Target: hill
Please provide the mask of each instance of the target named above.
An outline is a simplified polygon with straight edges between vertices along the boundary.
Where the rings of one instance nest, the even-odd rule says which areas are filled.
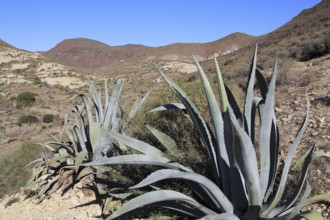
[[[82,38],[77,38],[75,39],[71,39],[65,40],[56,45],[54,48],[46,52],[45,55],[62,64],[74,67],[81,69],[93,69],[102,67],[113,63],[120,62],[121,59],[125,59],[131,57],[133,54],[142,49],[146,47],[142,45],[126,45],[118,47],[113,47],[98,41]]]
[[[45,55],[58,62],[69,66],[88,71],[93,70],[93,71],[106,68],[111,69],[123,66],[128,63],[132,65],[141,62],[158,60],[183,61],[191,61],[191,55],[194,54],[203,59],[207,59],[210,55],[215,54],[219,55],[233,51],[243,47],[255,39],[255,37],[240,33],[235,33],[221,39],[208,43],[178,43],[160,47],[149,47],[142,45],[136,45],[130,44],[122,46],[110,46],[100,42],[88,39],[81,38],[65,40],[58,44],[53,48],[45,53]]]
[[[13,46],[0,39],[0,47],[2,47],[15,48]]]
[[[211,54],[217,55],[226,84],[232,89],[240,104],[243,98],[242,93],[251,56],[257,42],[259,47],[258,66],[266,76],[270,76],[275,55],[279,58],[279,71],[277,83],[275,107],[278,125],[280,129],[280,157],[284,162],[284,155],[294,139],[297,130],[304,118],[306,110],[306,92],[311,100],[311,113],[308,127],[301,143],[298,147],[296,159],[304,154],[313,145],[319,151],[329,153],[330,95],[330,56],[329,52],[330,0],[325,0],[311,8],[305,10],[281,27],[267,34],[257,37],[236,33],[215,41],[203,44],[196,43],[184,44],[180,43],[159,47],[149,47],[142,45],[134,45],[112,46],[96,41],[82,38],[63,41],[46,53],[35,53],[19,50],[0,40],[0,161],[20,148],[23,142],[37,139],[41,141],[47,138],[45,133],[52,133],[61,128],[64,112],[73,106],[66,101],[78,93],[86,93],[85,80],[86,72],[96,83],[97,88],[102,89],[103,84],[97,79],[108,78],[111,85],[118,78],[123,78],[125,82],[123,96],[120,102],[131,105],[136,97],[153,88],[148,100],[147,107],[154,107],[174,100],[174,95],[169,90],[155,69],[155,62],[168,73],[196,102],[202,113],[207,108],[196,71],[196,67],[191,63],[191,54],[196,54],[215,89],[215,74],[213,61],[208,59]],[[0,194],[0,208],[3,218],[39,219],[58,217],[58,201],[63,202],[61,197],[55,195],[55,200],[46,200],[38,206],[22,199],[19,194],[2,199]],[[319,158],[312,163],[309,169],[308,181],[313,186],[312,195],[330,192],[329,175],[329,158]],[[80,211],[82,218],[95,214],[95,209],[90,210],[74,209],[76,205],[84,203],[84,197],[72,190],[61,207],[61,213],[67,216],[76,216]],[[42,116],[49,113],[56,116],[54,123],[48,124],[41,122],[36,125],[20,126],[17,123],[19,116],[32,113],[41,120]],[[26,91],[37,93],[35,106],[24,109],[16,109],[15,104],[17,94]],[[325,220],[329,218],[329,203],[322,203],[309,208],[322,212]],[[149,118],[141,112],[136,125],[137,135],[146,136],[141,118]],[[3,171],[0,177],[0,189],[6,190],[8,177]],[[8,173],[21,177],[9,169]],[[166,126],[172,126],[172,122],[166,121]],[[290,177],[293,189],[295,179]],[[127,108],[123,107],[124,115],[128,113]],[[55,207],[50,210],[43,207]],[[93,78],[92,73],[99,76]],[[151,121],[155,119],[149,115]]]

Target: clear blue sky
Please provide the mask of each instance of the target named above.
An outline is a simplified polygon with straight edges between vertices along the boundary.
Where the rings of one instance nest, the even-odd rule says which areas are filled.
[[[97,40],[113,46],[122,45],[130,43],[152,46],[161,46],[178,42],[211,42],[234,32],[241,32],[256,36],[268,33],[284,24],[303,10],[312,7],[322,0],[196,0],[29,0],[0,0],[0,39],[17,47],[32,51],[43,51],[48,50],[64,39],[82,37]]]

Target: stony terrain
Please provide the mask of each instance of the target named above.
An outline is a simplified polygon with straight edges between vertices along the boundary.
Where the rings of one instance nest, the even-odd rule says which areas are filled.
[[[70,191],[63,196],[59,193],[55,193],[49,199],[45,200],[39,204],[36,204],[36,201],[30,198],[25,198],[26,196],[19,193],[15,195],[6,197],[0,200],[0,211],[2,219],[11,220],[21,219],[24,220],[59,220],[66,219],[70,220],[79,219],[98,219],[101,213],[101,210],[98,204],[91,204],[83,207],[83,205],[87,203],[94,202],[95,198],[93,195],[87,196],[84,194],[82,190],[76,187],[76,188]]]
[[[284,82],[278,82],[276,97],[276,112],[278,120],[278,125],[281,132],[281,155],[286,155],[289,144],[294,138],[306,111],[306,101],[305,92],[309,95],[311,102],[311,117],[309,125],[305,135],[297,153],[297,157],[303,155],[309,148],[315,144],[317,150],[330,153],[330,133],[329,126],[330,120],[329,101],[330,87],[328,86],[330,82],[330,55],[307,62],[296,62],[292,67],[289,74]],[[0,211],[5,219],[64,219],[89,219],[100,214],[98,205],[85,206],[80,208],[72,208],[78,205],[88,202],[94,199],[93,197],[86,197],[77,188],[62,197],[57,193],[49,199],[38,205],[34,204],[30,199],[25,200],[23,195],[19,194],[3,198],[0,202]],[[312,186],[312,194],[330,193],[330,179],[329,158],[319,158],[313,162],[309,172],[308,180]],[[328,219],[330,212],[329,203],[320,204],[307,207],[322,212],[324,219]],[[13,201],[11,206],[8,205],[9,201]],[[58,212],[60,206],[61,213]]]
[[[56,132],[61,126],[64,114],[74,103],[66,101],[75,94],[87,92],[86,77],[92,78],[97,85],[101,85],[103,79],[108,79],[112,84],[119,78],[124,79],[125,83],[122,100],[123,104],[132,104],[134,99],[153,87],[153,93],[148,97],[152,100],[158,99],[158,95],[164,93],[162,79],[155,69],[155,62],[181,83],[196,82],[196,67],[192,64],[190,54],[195,54],[210,77],[214,77],[214,68],[209,55],[215,54],[220,62],[225,81],[235,85],[240,93],[246,78],[247,67],[256,41],[259,43],[260,53],[258,66],[262,69],[266,76],[270,77],[273,57],[278,55],[280,67],[275,100],[275,106],[279,129],[281,133],[281,159],[284,159],[290,145],[294,139],[306,112],[306,93],[311,101],[311,114],[308,128],[298,149],[296,159],[302,155],[311,147],[315,145],[317,151],[330,153],[330,55],[326,46],[329,23],[330,1],[324,0],[312,9],[306,10],[282,27],[266,35],[256,38],[238,33],[229,36],[225,39],[201,45],[197,44],[175,44],[157,48],[151,48],[141,45],[129,45],[114,47],[98,42],[82,39],[65,40],[47,53],[33,53],[15,48],[0,40],[0,159],[20,148],[23,142],[33,139],[40,141],[47,139],[47,134]],[[18,194],[1,198],[0,203],[1,219],[89,219],[100,214],[98,205],[85,206],[78,208],[73,207],[95,200],[93,196],[87,198],[80,189],[78,187],[61,197],[57,194],[37,205],[30,199],[26,199],[22,192]],[[319,158],[312,163],[309,171],[308,180],[312,186],[312,195],[323,193],[330,193],[330,177],[329,158]],[[41,118],[46,112],[59,116],[52,125],[45,124],[17,126],[17,118],[23,114],[33,114]],[[25,109],[16,109],[12,98],[22,91],[30,91],[38,94],[35,106]],[[307,207],[320,211],[325,219],[329,219],[330,211],[329,203],[322,203]],[[306,51],[317,48],[321,52],[306,57]],[[234,44],[239,40],[240,44]],[[227,46],[223,47],[225,41]]]

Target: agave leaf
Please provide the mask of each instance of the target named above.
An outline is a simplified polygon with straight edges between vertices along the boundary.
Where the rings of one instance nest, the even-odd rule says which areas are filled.
[[[185,106],[181,103],[168,103],[170,104],[166,104],[153,109],[147,112],[148,113],[156,112],[161,111],[170,110],[177,109],[186,110]]]
[[[230,177],[231,189],[235,189],[230,191],[230,200],[232,201],[233,205],[235,208],[235,213],[240,212],[241,212],[247,208],[248,204],[248,200],[245,188],[244,179],[242,175],[236,160],[235,158],[234,147],[234,132],[232,122],[232,120],[236,120],[235,118],[231,118],[230,115],[229,111],[222,113],[224,122],[224,130],[225,142],[228,154],[230,165]]]
[[[76,169],[75,167],[75,172],[78,172],[78,170],[80,166],[83,162],[87,154],[87,152],[83,151],[82,151],[78,153],[75,159],[75,165]]]
[[[216,135],[217,143],[216,142],[217,147],[215,149],[218,166],[220,168],[222,184],[223,189],[226,195],[230,195],[230,184],[229,161],[228,154],[226,149],[224,132],[224,128],[222,115],[220,109],[213,92],[210,84],[202,68],[195,57],[193,57],[194,59],[202,81],[204,89],[207,99]]]
[[[84,168],[80,171],[76,177],[76,180],[80,180],[86,176],[91,175],[89,174],[94,174],[94,172],[92,168],[90,167],[86,167]]]
[[[160,150],[155,147],[137,139],[124,135],[118,133],[110,132],[106,132],[108,133],[110,137],[127,146],[138,151],[147,155],[150,155],[159,156],[163,154]]]
[[[213,140],[213,138],[214,138],[197,108],[195,105],[181,88],[173,81],[169,78],[167,74],[163,72],[158,68],[159,71],[163,77],[173,90],[184,105],[186,108],[200,135],[202,141],[208,152],[208,155],[211,161],[210,163],[214,174],[217,181],[221,180],[220,179],[220,171],[217,162],[217,157],[215,151]]]
[[[205,215],[206,214],[198,209],[195,209],[185,204],[181,204],[177,202],[173,201],[163,201],[165,202],[160,202],[154,203],[154,205],[159,206],[163,208],[174,210],[183,214],[187,216],[196,218],[201,217]],[[173,218],[174,217],[170,218],[173,219]],[[158,215],[157,218],[158,220]]]
[[[83,95],[81,95],[82,98],[86,109],[88,124],[94,123],[93,122],[93,120],[91,108],[91,104],[90,104],[91,102],[89,98]]]
[[[122,126],[121,123],[122,115],[122,111],[118,106],[117,112],[116,110],[116,114],[113,118],[113,120],[111,124],[111,131],[114,132],[120,132],[121,126]]]
[[[36,159],[27,164],[25,167],[27,167],[33,164],[37,163],[44,162],[44,158],[39,158],[37,159]]]
[[[250,213],[251,209],[260,209],[262,203],[259,180],[257,161],[255,150],[250,138],[237,121],[233,120],[232,122],[235,133],[235,140],[234,144],[235,148],[234,153],[235,151],[235,157],[243,176],[245,180],[246,188],[248,196],[249,205],[249,209],[247,213],[248,217],[250,214],[255,215],[257,211],[254,211]],[[235,117],[233,112],[231,108],[228,109],[231,115],[231,119]],[[255,216],[249,216],[252,218]]]
[[[68,102],[69,102],[73,100],[79,96],[81,96],[81,94],[76,94],[74,95],[65,101]]]
[[[118,85],[122,85],[121,86],[117,88],[113,88],[116,89],[120,88],[119,89],[119,90],[115,92],[113,92],[116,96],[114,98],[114,102],[112,108],[113,108],[112,112],[111,125],[110,123],[111,127],[115,122],[117,119],[119,107],[119,100],[120,96],[123,86],[123,82],[122,82]],[[112,96],[111,97],[112,99]],[[110,101],[111,103],[111,100]],[[120,112],[119,113],[120,115]]]
[[[308,152],[308,154],[305,159],[304,161],[303,168],[301,175],[293,193],[287,201],[281,206],[274,209],[269,215],[270,217],[274,217],[287,210],[295,203],[299,196],[301,192],[305,182],[309,166],[311,161],[312,161],[312,157],[314,149],[314,147],[312,147]]]
[[[257,67],[256,69],[256,78],[258,83],[258,87],[263,100],[267,99],[266,98],[266,96],[268,92],[268,84],[266,80],[263,76],[261,72]]]
[[[134,194],[132,193],[114,193],[108,192],[108,194],[115,198],[122,199],[122,200],[126,199],[132,195]]]
[[[294,171],[301,171],[302,168],[305,160],[307,156],[309,153],[309,151],[307,151],[304,155],[297,160],[293,168],[291,169]],[[315,158],[323,156],[326,157],[328,157],[329,159],[330,155],[329,153],[314,151],[312,156],[312,160],[317,159]]]
[[[330,195],[329,193],[325,193],[325,194],[318,195],[308,198],[306,202],[305,201],[304,206],[315,203],[323,201],[330,202]]]
[[[76,126],[74,126],[73,131],[74,129],[74,134],[75,134],[77,139],[79,143],[79,147],[80,146],[82,151],[88,152],[85,142],[83,139],[83,138],[78,127]]]
[[[299,196],[305,182],[307,175],[309,166],[313,158],[314,147],[313,147],[308,151],[309,153],[304,161],[303,169],[302,170],[301,175],[297,184],[295,188],[295,191],[292,196],[288,200],[285,204],[286,207],[289,208],[295,203]]]
[[[147,177],[138,184],[134,186],[130,187],[130,188],[134,189],[143,187],[165,179],[182,179],[194,182],[202,186],[209,191],[211,195],[213,195],[221,210],[223,212],[233,213],[233,207],[231,203],[225,195],[216,184],[211,181],[205,177],[196,173],[190,172],[184,172],[176,170],[164,169],[162,169],[154,172]]]
[[[253,97],[252,101],[251,114],[251,135],[250,135],[252,143],[254,144],[255,142],[255,125],[256,115],[257,109],[258,109],[260,113],[260,109],[263,109],[263,103],[262,105],[263,100],[259,97]]]
[[[146,126],[149,130],[159,141],[171,154],[176,155],[174,154],[178,153],[178,148],[174,140],[169,136],[157,129],[147,124],[146,125]]]
[[[161,190],[159,191],[155,191],[146,193],[139,196],[131,200],[126,203],[118,210],[106,219],[108,220],[113,219],[118,217],[135,209],[151,204],[164,201],[173,200],[184,202],[201,211],[206,215],[209,214],[215,214],[213,211],[205,207],[196,201],[189,197],[181,193],[175,191],[169,190]]]
[[[112,119],[113,115],[116,115],[116,113],[118,106],[118,102],[123,85],[123,81],[119,79],[113,89],[112,94],[110,98],[109,104],[106,107],[105,115],[103,123],[103,128],[107,130],[109,130],[111,127]]]
[[[317,211],[311,210],[304,212],[300,214],[295,218],[292,220],[301,220],[303,218],[310,220],[324,220],[324,219],[321,213]]]
[[[61,141],[62,140],[64,132],[66,132],[67,127],[68,125],[69,117],[69,113],[67,110],[64,115],[64,125],[61,129],[59,133],[59,137]]]
[[[100,119],[97,121],[102,123],[104,116],[103,107],[101,99],[101,96],[99,92],[97,92],[97,90],[94,85],[90,79],[88,79],[91,91],[93,96],[95,109],[97,113],[96,116]]]
[[[81,134],[84,141],[85,142],[87,141],[87,137],[85,129],[85,125],[84,118],[81,112],[79,112],[77,106],[75,106],[75,107],[72,111],[74,114],[75,124],[73,125],[77,126],[80,131]],[[79,116],[79,120],[78,118]]]
[[[52,140],[58,143],[62,142],[55,136],[51,134],[47,134],[51,137]]]
[[[84,163],[80,166],[99,166],[115,164],[133,164],[148,165],[152,165],[164,167],[171,169],[175,169],[187,171],[191,171],[192,170],[177,163],[171,163],[169,159],[160,156],[152,155],[147,155],[135,154],[133,155],[125,155],[115,156],[108,158],[104,157],[100,159],[91,162],[85,163]]]
[[[216,214],[204,216],[205,217],[198,219],[201,220],[240,220],[235,214],[227,213],[223,213],[221,214]]]
[[[228,87],[225,85],[226,92],[229,103],[229,104],[233,110],[236,120],[238,120],[239,123],[242,128],[243,125],[243,117],[239,107],[236,100],[234,96],[230,90],[229,87]]]
[[[46,195],[44,194],[48,193],[46,192],[49,191],[55,182],[56,182],[60,179],[60,175],[56,175],[58,176],[54,176],[54,178],[53,178],[48,182],[46,186],[42,187],[43,188],[39,191],[38,196],[38,197],[42,197]],[[42,200],[41,198],[41,200],[40,203]]]
[[[97,123],[92,123],[90,124],[89,125],[90,129],[89,127],[90,132],[89,137],[90,135],[90,140],[93,150],[93,160],[96,159],[98,159],[102,157],[110,150],[112,146],[110,143],[109,138],[105,130],[101,128],[101,124]]]
[[[248,205],[248,198],[245,185],[244,179],[237,163],[235,161],[235,165],[230,167],[231,171],[230,172],[231,177],[232,189],[236,189],[231,191],[231,197],[230,199],[235,209],[234,212],[236,214],[238,213],[243,214],[246,209],[247,209]]]
[[[223,113],[227,111],[228,105],[228,100],[226,92],[226,89],[223,80],[219,65],[218,64],[216,57],[213,54],[213,59],[215,64],[216,70],[216,76],[219,89],[220,101],[221,112]]]
[[[304,193],[298,204],[292,209],[292,212],[291,209],[289,214],[282,215],[284,214],[279,215],[279,216],[284,218],[281,219],[285,219],[289,220],[292,219],[296,216],[297,216],[299,212],[303,206],[311,192],[311,188],[309,183],[307,181],[306,184],[305,191]]]
[[[249,136],[251,133],[251,112],[253,99],[253,95],[254,83],[256,69],[257,51],[257,44],[256,46],[253,58],[252,59],[250,70],[249,78],[246,92],[244,110],[244,116],[246,124],[245,130],[248,134]]]
[[[195,62],[200,75],[209,106],[212,119],[214,126],[216,130],[216,136],[218,140],[219,144],[218,148],[220,148],[221,157],[229,166],[229,161],[224,142],[223,127],[223,122],[222,115],[211,86],[202,68],[196,58],[193,56]]]
[[[150,89],[144,96],[141,100],[136,100],[136,101],[133,106],[129,114],[129,119],[127,120],[131,121],[134,117],[138,111],[142,106],[145,102],[151,91]]]
[[[104,103],[105,103],[104,106],[105,111],[106,110],[109,103],[109,99],[108,88],[108,84],[107,80],[104,80],[104,86],[105,90],[104,94],[105,92],[104,100],[105,98]]]
[[[281,198],[283,194],[288,175],[289,169],[295,153],[298,145],[302,137],[304,132],[306,129],[308,123],[310,111],[310,102],[308,96],[307,97],[307,111],[303,122],[299,130],[295,139],[291,145],[285,163],[282,173],[278,189],[273,199],[267,207],[262,213],[261,216],[264,217],[268,216],[271,211],[276,207]]]
[[[271,151],[270,153],[272,139],[277,139],[271,137],[272,131],[271,133],[273,123],[274,107],[274,103],[275,87],[277,71],[277,60],[276,58],[271,80],[266,97],[265,103],[260,114],[261,123],[260,130],[260,187],[262,199],[265,196],[267,189],[269,183],[273,177],[273,175],[270,175],[272,169],[276,169],[276,167],[271,167],[271,160]],[[277,159],[277,155],[272,155],[275,156]]]
[[[53,152],[56,150],[48,144],[44,143],[43,143],[38,144],[42,146],[42,147],[47,149],[51,151],[52,152]]]
[[[279,146],[279,132],[278,128],[276,124],[275,114],[274,113],[272,126],[271,133],[271,138],[270,143],[271,141],[270,148],[270,175],[269,173],[270,178],[268,184],[268,189],[264,197],[264,202],[268,201],[269,198],[273,190],[275,182],[276,176],[277,164],[278,160]]]

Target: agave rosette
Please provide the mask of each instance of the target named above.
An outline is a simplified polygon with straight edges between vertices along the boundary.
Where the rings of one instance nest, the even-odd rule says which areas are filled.
[[[151,185],[165,179],[184,179],[188,185],[197,195],[201,202],[174,190],[159,190],[148,192],[129,201],[107,219],[114,219],[130,211],[148,204],[152,204],[175,210],[191,217],[207,219],[294,219],[303,216],[309,219],[320,218],[321,214],[313,211],[299,213],[302,207],[311,203],[323,200],[329,201],[329,194],[308,198],[311,189],[306,179],[308,168],[313,158],[320,156],[330,156],[315,151],[313,146],[301,159],[294,169],[301,171],[294,192],[283,202],[282,200],[291,165],[299,143],[307,126],[310,112],[310,105],[308,97],[306,115],[299,130],[289,149],[282,172],[278,170],[279,134],[275,116],[274,105],[275,86],[277,71],[277,60],[275,64],[269,85],[256,66],[257,58],[257,47],[256,49],[251,64],[245,99],[244,109],[242,113],[232,93],[225,85],[216,59],[214,58],[216,69],[220,103],[217,102],[216,97],[206,76],[198,61],[194,57],[204,88],[213,124],[213,130],[206,122],[193,102],[179,86],[165,73],[160,69],[158,70],[182,103],[175,103],[167,104],[151,111],[160,111],[170,109],[185,109],[198,131],[203,144],[206,148],[213,176],[212,180],[190,170],[167,168],[156,171],[131,188],[135,189]],[[256,120],[259,116],[260,121],[259,136],[259,146],[255,145]],[[151,128],[155,136],[159,138],[161,143],[167,146],[166,136]],[[256,78],[261,97],[256,97],[253,90]],[[276,176],[280,179],[278,186],[274,187]],[[257,146],[259,150],[259,155],[255,154]]]
[[[117,135],[126,127],[143,104],[149,94],[149,91],[141,100],[137,100],[133,107],[126,124],[121,121],[121,115],[118,104],[123,85],[123,80],[118,80],[113,89],[111,96],[109,96],[107,82],[105,82],[104,89],[104,102],[100,91],[99,93],[93,83],[89,80],[90,90],[93,96],[92,100],[88,97],[84,95],[76,95],[72,99],[78,96],[82,97],[82,105],[76,105],[72,111],[72,120],[69,122],[69,114],[66,114],[64,126],[57,137],[51,135],[53,140],[42,144],[43,148],[51,151],[51,154],[45,153],[43,157],[32,162],[29,164],[35,164],[32,181],[41,184],[41,189],[38,195],[40,201],[60,188],[65,191],[79,180],[88,175],[97,173],[97,167],[89,166],[84,166],[84,164],[108,158],[114,155],[118,155],[123,154],[125,150],[124,146],[115,144],[111,138],[110,131]],[[153,153],[153,148],[148,150]]]

